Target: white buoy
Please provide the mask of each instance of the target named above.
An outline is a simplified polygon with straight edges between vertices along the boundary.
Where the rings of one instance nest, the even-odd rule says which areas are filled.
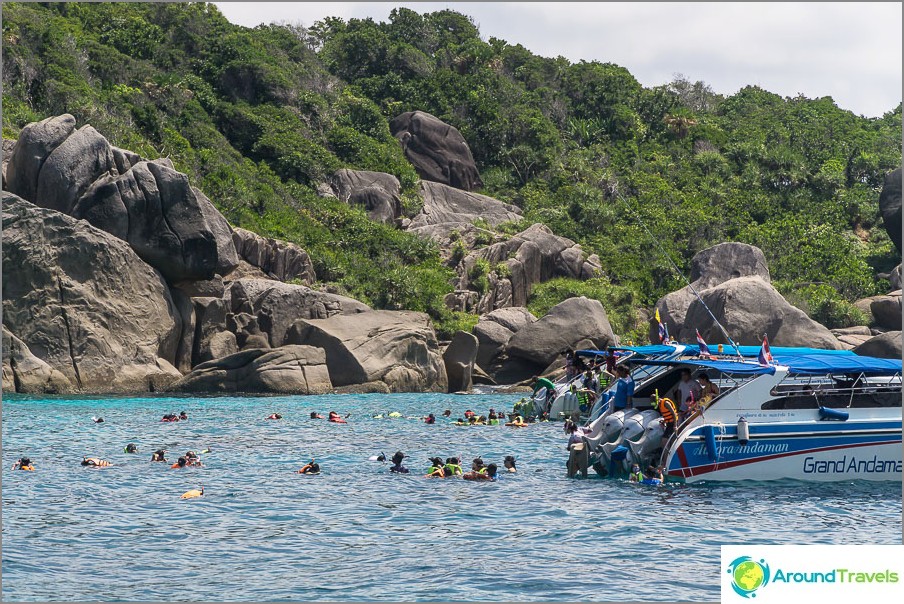
[[[738,422],[737,433],[738,431],[738,441],[741,446],[746,446],[749,441],[749,428],[747,420],[743,417],[741,417]]]

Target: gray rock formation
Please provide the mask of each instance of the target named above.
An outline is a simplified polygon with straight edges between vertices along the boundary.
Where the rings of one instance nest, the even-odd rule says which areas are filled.
[[[309,346],[285,346],[274,350],[260,349],[249,349],[198,365],[187,375],[171,386],[171,390],[181,392],[198,392],[231,393],[235,392],[293,394],[320,394],[329,392],[332,388],[323,350]]]
[[[40,172],[49,155],[75,131],[76,120],[72,115],[65,114],[26,125],[20,132],[16,147],[8,160],[7,173],[7,190],[29,201],[36,198]]]
[[[126,243],[86,223],[51,210],[38,207],[4,191],[3,198],[3,324],[24,342],[32,354],[63,374],[75,387],[84,392],[131,392],[160,390],[181,375],[173,366],[182,321],[161,275],[144,263]]]
[[[456,128],[443,122],[431,114],[420,111],[403,113],[390,121],[390,131],[401,143],[404,153],[423,179],[449,185],[459,189],[470,191],[483,186],[470,150],[464,138]]]
[[[368,306],[354,299],[334,294],[316,291],[304,286],[259,279],[247,279],[243,278],[232,282],[230,289],[231,313],[246,313],[255,317],[261,331],[267,335],[271,347],[278,347],[288,343],[305,343],[303,342],[287,342],[286,335],[295,322],[301,319],[326,319],[338,314],[347,315],[369,311]]]
[[[408,229],[416,233],[427,227],[443,225],[441,229],[427,229],[424,235],[447,233],[452,230],[465,228],[477,219],[482,219],[493,227],[505,222],[517,221],[521,219],[521,210],[516,206],[502,202],[491,197],[459,190],[447,185],[421,180],[418,191],[424,202],[422,210],[413,217]]]
[[[902,326],[902,293],[900,289],[888,295],[872,297],[870,304],[870,312],[873,318],[875,325],[883,329],[900,331]]]
[[[2,187],[5,191],[7,187],[6,174],[8,162],[12,152],[16,144],[16,141],[4,138],[2,140],[2,170],[0,170],[2,174]]]
[[[479,259],[485,260],[493,267],[505,265],[504,276],[490,275],[490,286],[477,303],[477,312],[484,313],[505,307],[526,305],[534,285],[556,277],[565,277],[579,279],[590,279],[600,272],[599,258],[594,256],[585,259],[581,246],[569,239],[555,235],[547,226],[537,223],[507,240],[469,253],[458,267],[459,278],[458,289],[469,288],[472,271]]]
[[[478,351],[476,359],[476,363],[482,368],[486,370],[490,369],[495,358],[504,350],[505,346],[514,334],[513,331],[494,321],[486,320],[482,318],[475,326],[472,331],[478,342]]]
[[[396,177],[390,174],[378,172],[341,169],[332,176],[329,185],[333,193],[337,198],[350,205],[363,206],[371,220],[393,225],[402,214],[400,183]]]
[[[495,322],[514,333],[538,320],[527,308],[521,307],[509,307],[495,310],[481,317],[481,321],[485,320]]]
[[[691,275],[691,285],[700,293],[708,289],[722,284],[731,279],[749,276],[758,276],[766,282],[770,282],[770,275],[764,254],[758,247],[742,243],[728,242],[719,244],[697,253],[692,260]],[[696,299],[689,286],[668,294],[659,300],[656,305],[659,310],[662,321],[666,324],[671,335],[676,336],[686,324],[685,316],[690,305]],[[659,342],[658,325],[653,322],[650,326],[650,342]]]
[[[701,292],[701,298],[738,345],[757,345],[762,343],[763,335],[767,335],[771,344],[777,346],[802,346],[829,349],[840,349],[840,344],[828,329],[811,319],[801,310],[788,303],[774,287],[758,276],[748,276],[729,280],[720,285]],[[685,342],[695,342],[695,329],[699,329],[701,335],[708,344],[727,343],[722,333],[699,300],[695,299],[688,308],[684,326],[678,333],[679,340]]]
[[[270,238],[266,238],[241,228],[234,228],[232,234],[232,240],[239,257],[253,266],[258,268],[271,278],[285,282],[297,279],[310,286],[315,280],[315,274],[313,264],[307,252],[294,244]]]
[[[887,175],[879,199],[879,205],[884,224],[890,238],[900,253],[902,248],[902,169],[898,168]]]
[[[357,314],[352,317],[344,316],[299,321],[290,335],[289,343],[315,346],[325,349],[331,381],[336,387],[375,381],[385,382],[393,392],[409,392],[426,391],[445,392],[448,384],[446,372],[432,325],[428,316],[423,313],[400,311],[371,311]]]
[[[568,299],[550,309],[549,313],[535,322],[524,327],[514,334],[507,344],[506,351],[509,356],[526,360],[539,365],[541,370],[551,364],[561,352],[582,340],[589,340],[599,349],[616,344],[617,340],[609,323],[606,312],[601,303],[582,296]]]
[[[37,394],[44,393],[50,393],[59,394],[72,392],[74,388],[72,384],[63,374],[32,354],[25,343],[16,337],[3,326],[2,331],[2,387],[4,392],[31,393]]]
[[[852,350],[858,355],[902,360],[902,331],[890,331],[878,335],[871,338]]]
[[[472,376],[478,351],[478,340],[474,335],[459,330],[454,335],[449,345],[443,354],[443,359],[448,379],[448,392],[454,392],[470,391],[472,385]]]
[[[830,331],[838,340],[843,349],[849,350],[855,348],[869,339],[873,336],[869,328],[864,326],[854,326],[856,327],[834,329]]]

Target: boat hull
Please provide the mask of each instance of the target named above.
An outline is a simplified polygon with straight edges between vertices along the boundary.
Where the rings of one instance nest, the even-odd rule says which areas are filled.
[[[708,444],[704,427],[695,429],[671,450],[666,466],[668,477],[686,482],[709,481],[764,480],[792,479],[825,482],[859,480],[881,481],[902,479],[902,422],[847,422],[842,426],[836,423],[761,425],[750,434],[750,441],[745,445],[740,444],[735,426],[710,426],[716,433]],[[714,441],[715,451],[710,450]]]

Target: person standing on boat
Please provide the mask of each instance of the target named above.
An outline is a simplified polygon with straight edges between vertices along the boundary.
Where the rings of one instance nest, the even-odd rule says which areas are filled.
[[[555,389],[555,385],[552,381],[545,377],[533,376],[532,380],[533,382],[533,392],[532,397],[535,397],[538,391],[542,388],[546,388],[546,398],[544,412],[548,412],[549,406],[554,399],[556,391]]]
[[[633,407],[633,399],[635,384],[626,365],[621,365],[616,368],[616,374],[617,378],[612,399],[612,411],[616,411],[628,409]]]
[[[700,400],[702,395],[702,389],[698,381],[692,378],[691,369],[683,369],[681,372],[681,380],[676,386],[672,393],[678,402],[680,420],[683,421],[692,413],[692,406],[695,402]]]
[[[659,398],[654,393],[651,397],[651,403],[656,411],[660,413],[662,421],[664,424],[664,430],[661,443],[661,446],[664,447],[669,438],[676,431],[679,414],[675,404],[670,398]]]
[[[720,394],[720,390],[718,386],[710,380],[709,376],[704,372],[700,372],[697,377],[698,381],[701,386],[701,392],[700,405],[704,408],[710,404],[712,400]]]

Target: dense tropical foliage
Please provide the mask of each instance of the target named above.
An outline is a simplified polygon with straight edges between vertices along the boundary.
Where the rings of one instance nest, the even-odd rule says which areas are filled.
[[[536,289],[532,307],[539,311],[576,292],[597,295],[631,331],[630,307],[650,306],[663,293],[682,286],[666,255],[687,273],[694,252],[724,240],[746,241],[764,249],[776,286],[794,302],[831,327],[859,321],[849,301],[888,289],[876,275],[897,265],[897,255],[881,225],[876,198],[885,174],[901,163],[901,105],[879,118],[864,118],[837,107],[831,98],[783,98],[752,85],[724,98],[704,84],[678,77],[668,85],[646,89],[625,69],[614,64],[541,57],[497,38],[483,39],[469,17],[447,10],[422,15],[403,7],[392,11],[387,21],[326,19],[308,28],[287,24],[246,28],[230,24],[212,4],[3,3],[3,135],[14,138],[25,123],[64,112],[93,125],[114,144],[151,157],[166,155],[193,178],[233,224],[299,243],[311,253],[320,280],[378,307],[427,310],[446,332],[475,319],[446,311],[441,298],[452,289],[451,274],[434,243],[368,220],[362,210],[316,195],[316,186],[339,167],[385,171],[401,179],[407,212],[417,211],[416,176],[389,130],[388,120],[404,111],[422,109],[457,127],[470,144],[488,194],[522,207],[527,222],[540,221],[600,256],[606,275],[586,284],[557,281]]]

